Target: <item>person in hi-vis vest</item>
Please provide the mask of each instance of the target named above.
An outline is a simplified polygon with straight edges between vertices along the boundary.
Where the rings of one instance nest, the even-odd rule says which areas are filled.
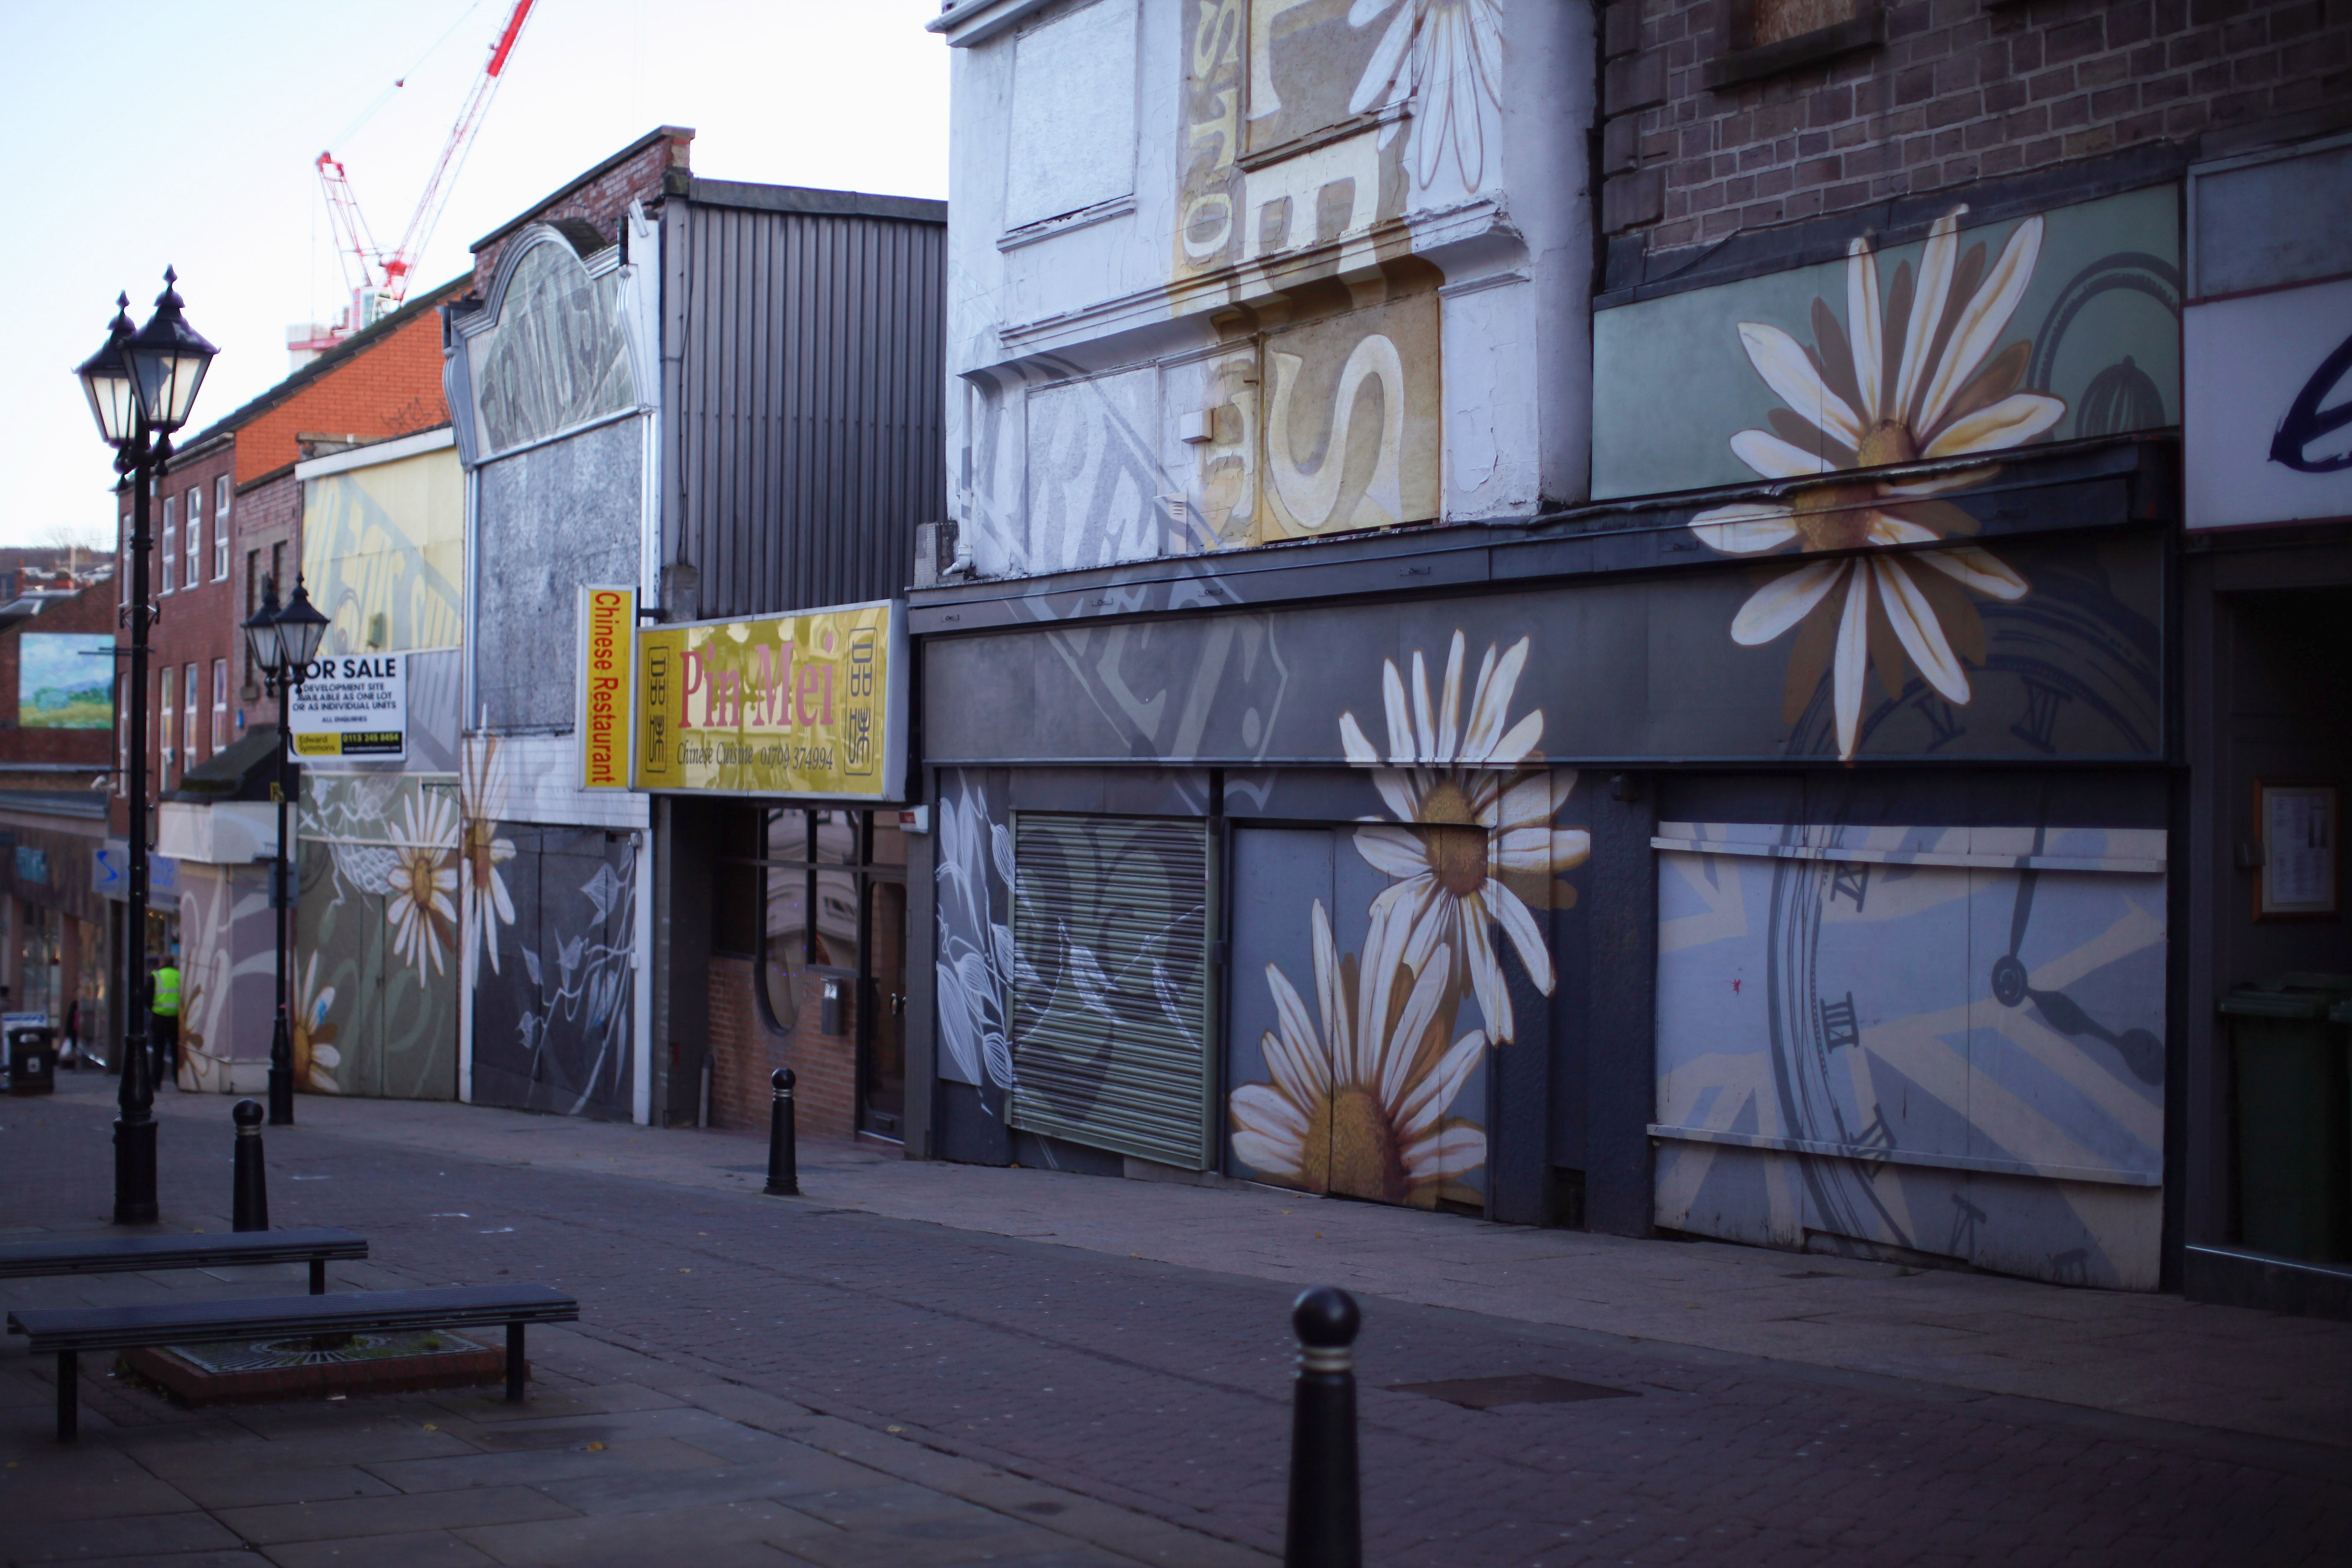
[[[179,1058],[179,1016],[181,1005],[181,975],[174,958],[168,957],[152,973],[151,1032],[155,1055],[157,1077],[175,1082]]]

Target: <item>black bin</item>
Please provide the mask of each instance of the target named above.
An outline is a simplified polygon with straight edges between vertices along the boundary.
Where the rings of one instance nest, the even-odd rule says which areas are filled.
[[[28,1026],[10,1028],[6,1034],[8,1090],[13,1095],[23,1096],[54,1093],[56,1063],[55,1029],[47,1026]]]

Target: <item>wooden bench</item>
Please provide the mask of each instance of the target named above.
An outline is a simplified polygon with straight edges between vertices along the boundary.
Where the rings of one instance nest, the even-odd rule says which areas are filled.
[[[8,1331],[27,1336],[31,1352],[58,1355],[58,1437],[71,1442],[77,1434],[78,1357],[81,1352],[125,1349],[178,1342],[197,1343],[251,1337],[316,1336],[505,1325],[506,1332],[506,1397],[512,1404],[523,1400],[525,1327],[530,1323],[577,1321],[576,1299],[545,1285],[501,1285],[103,1307],[26,1309],[9,1313]]]
[[[331,1259],[364,1259],[369,1254],[365,1238],[343,1229],[325,1227],[207,1235],[74,1237],[0,1246],[0,1279],[160,1270],[308,1261],[311,1294],[325,1293],[325,1264]]]

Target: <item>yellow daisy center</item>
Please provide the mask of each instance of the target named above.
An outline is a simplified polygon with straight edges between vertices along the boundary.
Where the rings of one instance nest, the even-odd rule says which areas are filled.
[[[1475,828],[1441,827],[1423,830],[1424,849],[1432,875],[1448,894],[1456,899],[1468,898],[1483,889],[1489,872],[1486,834]]]
[[[1409,1186],[1398,1143],[1388,1113],[1374,1090],[1362,1085],[1348,1085],[1313,1110],[1304,1141],[1302,1175],[1308,1190],[1328,1191],[1391,1202],[1403,1202]]]

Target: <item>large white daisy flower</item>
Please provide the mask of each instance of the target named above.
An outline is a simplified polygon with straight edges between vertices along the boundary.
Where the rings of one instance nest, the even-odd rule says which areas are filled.
[[[1349,110],[1359,115],[1410,97],[1413,101],[1410,163],[1421,189],[1432,185],[1446,152],[1450,149],[1465,188],[1474,192],[1482,186],[1485,132],[1480,116],[1488,106],[1500,110],[1501,23],[1499,0],[1354,0],[1347,17],[1351,26],[1362,28],[1395,8],[1351,98]],[[1381,138],[1384,146],[1408,127],[1402,118],[1389,124]]]
[[[394,847],[395,862],[385,877],[391,895],[387,909],[398,955],[423,974],[428,961],[436,973],[444,970],[443,950],[455,944],[457,909],[453,897],[458,886],[457,812],[453,803],[437,792],[420,792],[405,805],[403,842]]]
[[[1384,661],[1383,690],[1390,744],[1384,759],[1349,712],[1341,715],[1341,739],[1350,763],[1376,768],[1372,781],[1398,824],[1359,828],[1355,843],[1367,862],[1399,881],[1377,900],[1373,913],[1400,909],[1412,931],[1403,956],[1418,973],[1435,950],[1459,954],[1490,1034],[1498,1043],[1515,1038],[1515,1016],[1488,928],[1500,924],[1539,991],[1549,995],[1557,981],[1543,934],[1521,891],[1549,904],[1543,892],[1552,877],[1582,863],[1590,855],[1590,833],[1551,826],[1575,784],[1575,773],[1519,766],[1538,755],[1544,717],[1538,709],[1507,728],[1507,710],[1530,648],[1526,637],[1500,655],[1491,644],[1478,671],[1466,716],[1461,700],[1466,640],[1457,629],[1451,642],[1440,701],[1433,705],[1423,655],[1413,654],[1411,700],[1394,661]]]
[[[1432,1207],[1439,1187],[1484,1165],[1486,1139],[1476,1128],[1447,1123],[1444,1115],[1479,1060],[1487,1037],[1476,1030],[1446,1043],[1446,954],[1442,947],[1417,977],[1402,960],[1409,930],[1399,919],[1374,915],[1360,978],[1355,962],[1339,957],[1325,905],[1313,906],[1313,963],[1320,1027],[1276,964],[1265,965],[1278,1026],[1263,1034],[1262,1046],[1271,1081],[1243,1086],[1231,1096],[1234,1152],[1258,1172],[1307,1189]]]
[[[2061,399],[2019,389],[2032,350],[2025,341],[1992,354],[2030,282],[2044,227],[2039,216],[2020,224],[1988,272],[1982,244],[1959,256],[1957,206],[1933,225],[1915,287],[1908,261],[1899,265],[1882,301],[1879,269],[1867,239],[1855,238],[1848,249],[1846,327],[1817,299],[1812,314],[1818,353],[1769,323],[1740,322],[1740,340],[1756,372],[1788,407],[1772,411],[1773,431],[1742,430],[1729,443],[1742,461],[1766,478],[1794,479],[1839,471],[2014,448],[2048,432],[2066,412]],[[1983,548],[1965,545],[1892,556],[1846,556],[1805,564],[1757,590],[1735,617],[1730,635],[1744,647],[1768,643],[1820,612],[1824,630],[1833,621],[1833,696],[1842,760],[1854,754],[1866,667],[1875,660],[1890,696],[1898,695],[1905,658],[1947,701],[1966,705],[1972,693],[1962,654],[1982,662],[1982,627],[1963,589],[2009,602],[2026,595],[2026,580]],[[1743,502],[1703,511],[1690,524],[1705,543],[1729,554],[1760,554],[1793,544],[1803,552],[1933,543],[1976,530],[1969,513],[1935,497],[1982,483],[1997,470],[1986,466],[1895,484],[1867,479],[1808,487],[1785,502]],[[1808,698],[1819,671],[1791,670]]]
[[[512,925],[517,915],[499,867],[515,858],[515,844],[496,831],[505,814],[509,791],[506,763],[496,737],[481,736],[468,741],[462,780],[464,826],[460,868],[467,939],[487,958],[494,973],[499,972],[499,948],[494,923]]]

